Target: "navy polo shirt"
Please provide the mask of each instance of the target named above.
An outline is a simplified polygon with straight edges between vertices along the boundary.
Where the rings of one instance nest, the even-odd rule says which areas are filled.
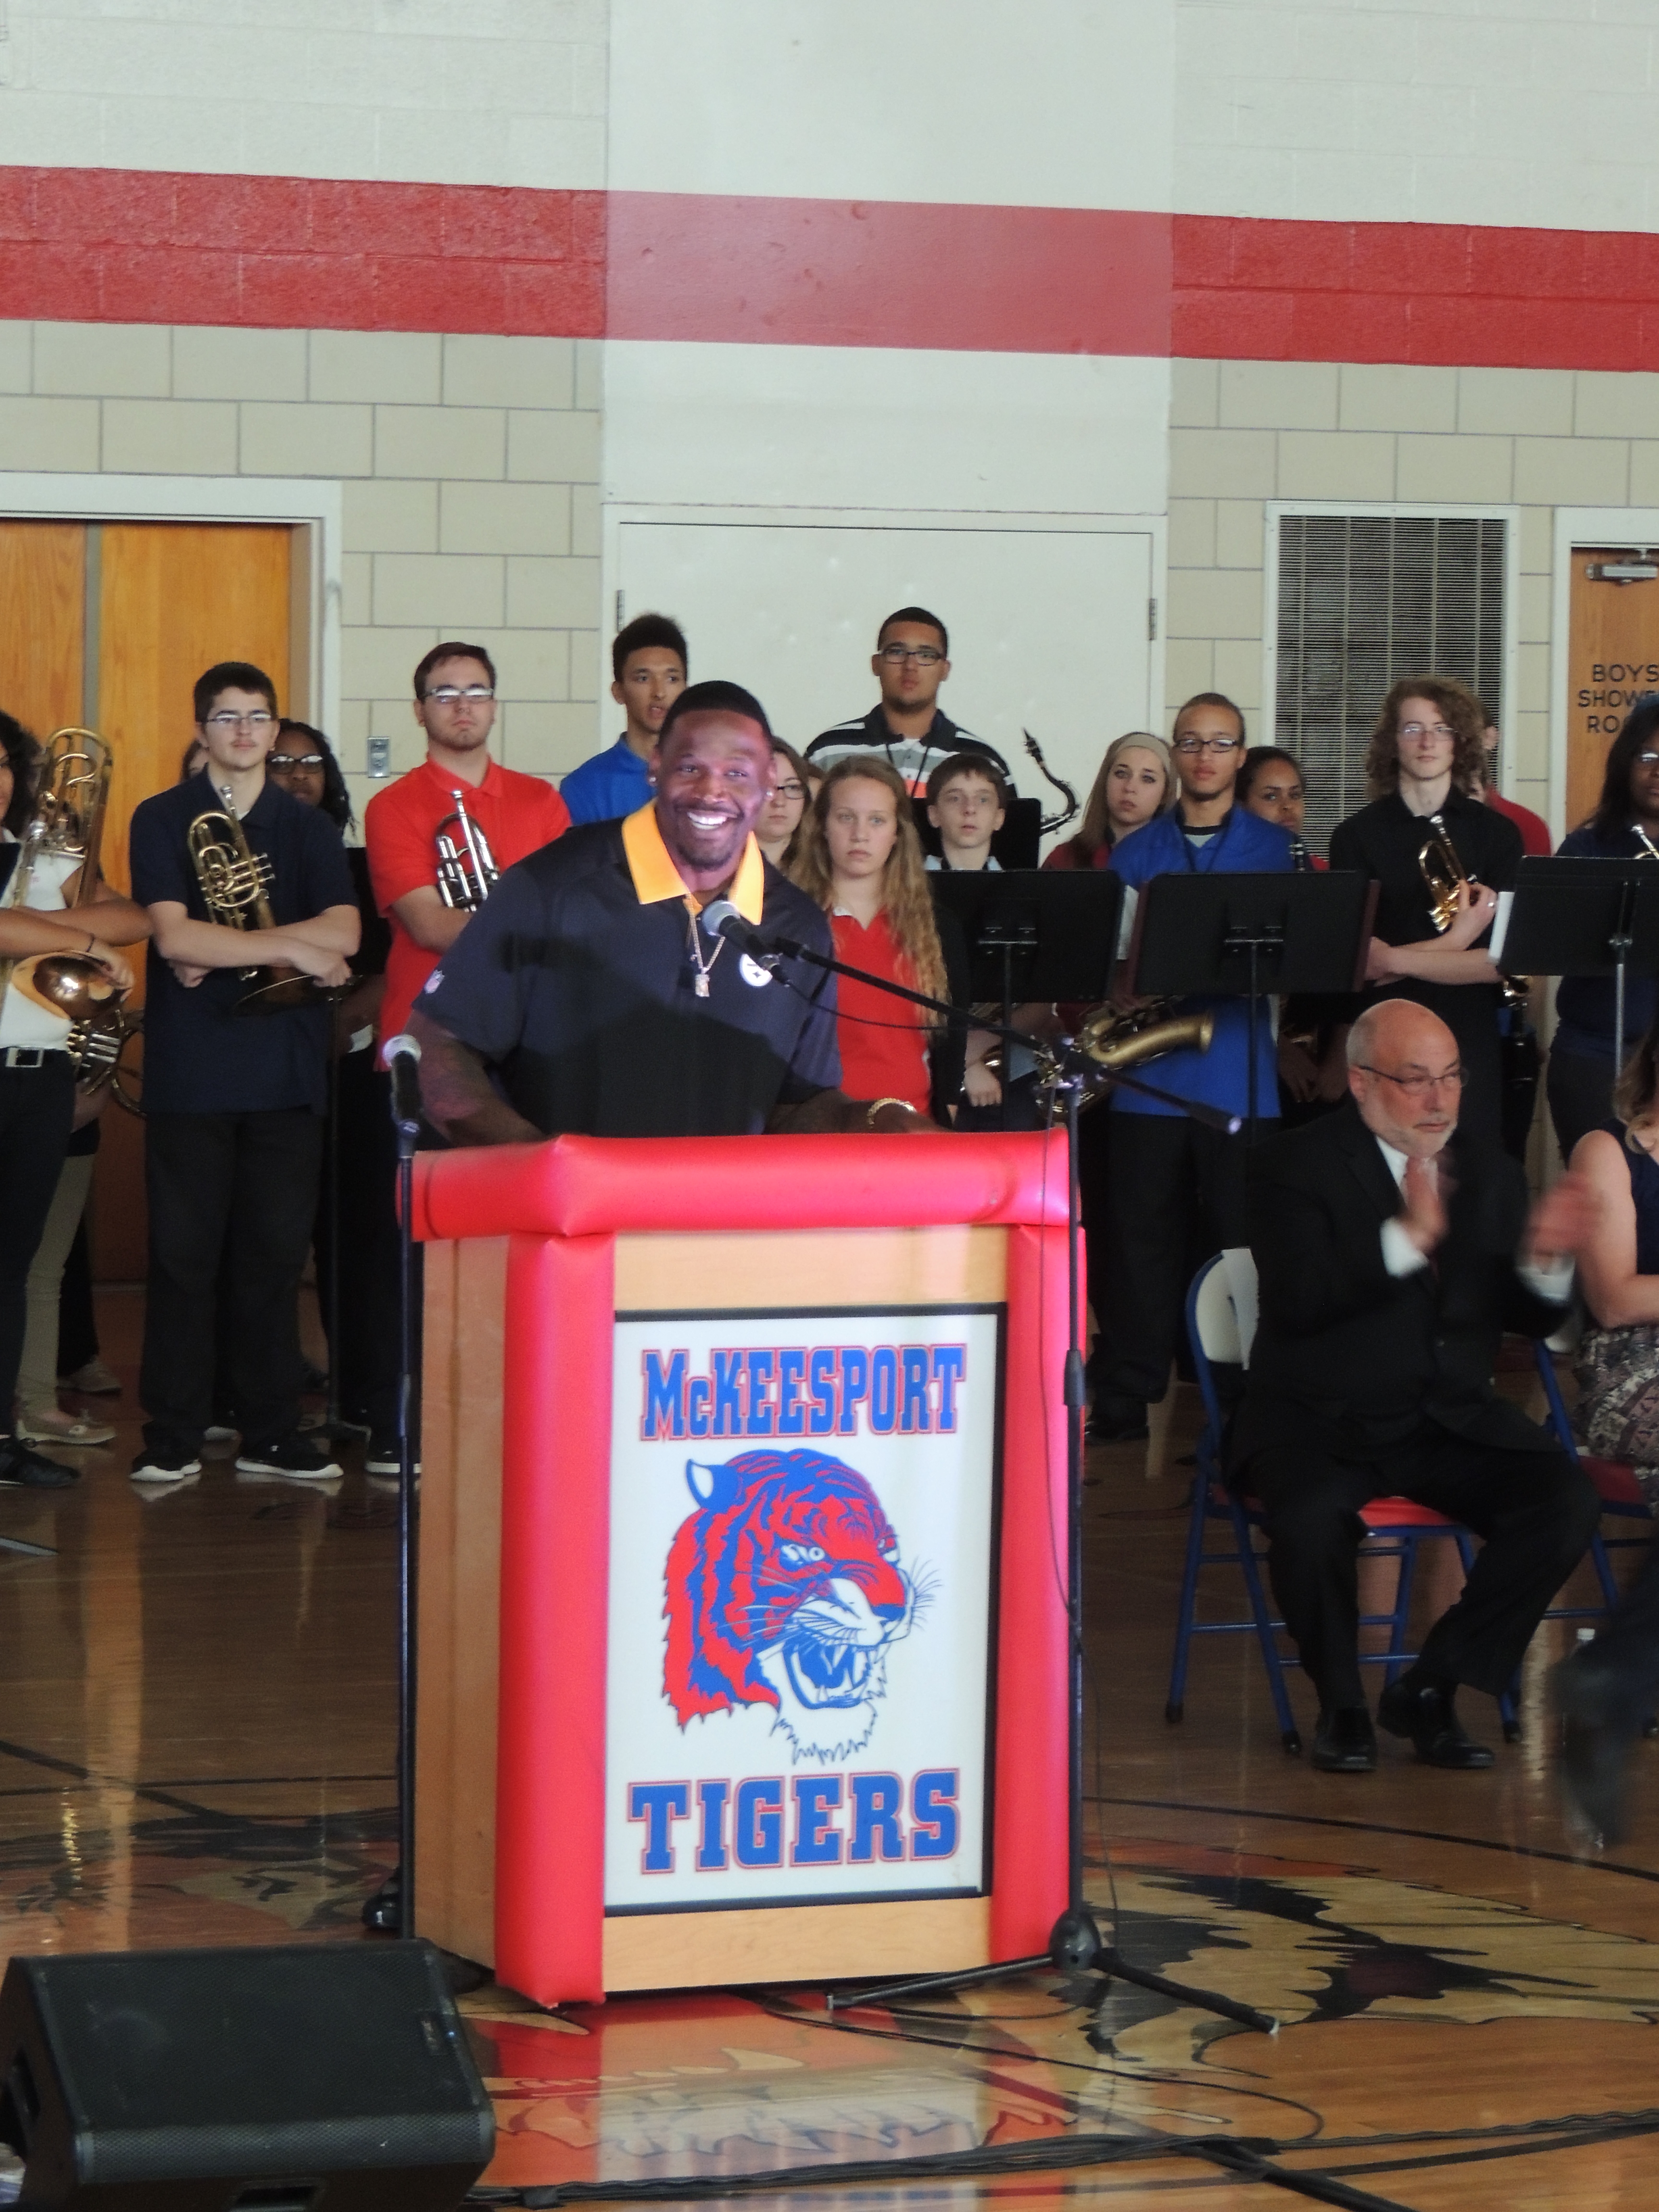
[[[626,859],[622,822],[581,825],[507,870],[436,970],[415,1005],[491,1066],[510,1104],[545,1134],[572,1133],[611,1137],[760,1134],[776,1104],[799,1103],[840,1083],[834,978],[804,963],[786,961],[776,979],[722,942],[708,973],[709,997],[698,999],[684,897],[641,898]],[[760,927],[834,956],[827,916],[767,862]],[[699,933],[699,952],[706,963],[713,947]]]
[[[325,1109],[331,1014],[326,1003],[256,1015],[238,1015],[234,1009],[250,988],[236,969],[213,970],[191,989],[181,985],[152,941],[146,959],[144,1100],[146,1114],[222,1114],[305,1107],[320,1115]],[[267,781],[240,825],[251,849],[272,861],[273,881],[267,896],[277,927],[312,919],[330,907],[356,905],[356,893],[339,832],[329,817]],[[191,820],[223,805],[205,771],[141,803],[131,818],[130,851],[133,898],[141,904],[178,902],[194,921],[210,921],[185,842]],[[249,932],[250,965],[258,965],[258,936]]]

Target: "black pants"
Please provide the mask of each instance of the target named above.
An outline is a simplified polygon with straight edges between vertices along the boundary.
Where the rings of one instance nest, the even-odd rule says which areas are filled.
[[[1568,1158],[1580,1137],[1605,1124],[1613,1116],[1613,1060],[1552,1049],[1547,1068],[1547,1096],[1551,1118],[1564,1160]]]
[[[391,1112],[391,1077],[374,1066],[375,1054],[371,1050],[347,1055],[337,1064],[339,1316],[336,1322],[329,1291],[331,1228],[328,1218],[326,1162],[320,1182],[315,1232],[319,1301],[338,1385],[340,1407],[346,1418],[364,1422],[378,1435],[395,1427],[399,1360],[398,1236],[395,1202],[397,1155]]]
[[[37,1069],[0,1068],[0,1436],[11,1434],[13,1403],[26,1327],[27,1279],[54,1195],[70,1135],[74,1102],[74,1075],[67,1054],[52,1053]]]
[[[1275,1448],[1254,1458],[1242,1483],[1265,1508],[1272,1589],[1323,1709],[1364,1705],[1358,1656],[1358,1551],[1365,1532],[1358,1508],[1379,1496],[1401,1495],[1443,1513],[1486,1540],[1462,1593],[1423,1640],[1419,1663],[1426,1674],[1500,1694],[1508,1687],[1541,1616],[1587,1548],[1599,1522],[1600,1503],[1589,1479],[1561,1451],[1514,1449],[1479,1444],[1427,1423],[1407,1443],[1370,1457],[1337,1458],[1316,1448]]]
[[[313,1230],[324,1123],[306,1109],[296,1108],[231,1115],[154,1115],[147,1123],[146,1177],[149,1218],[149,1259],[140,1390],[149,1445],[170,1442],[194,1451],[212,1418],[216,1330],[227,1334],[228,1376],[245,1446],[257,1449],[297,1428],[301,1378],[296,1298]],[[232,1264],[223,1309],[216,1294],[217,1276],[228,1237]]]
[[[1103,1304],[1097,1306],[1105,1346],[1096,1362],[1103,1394],[1152,1402],[1162,1400],[1182,1334],[1186,1288],[1197,1265],[1224,1248],[1245,1244],[1246,1134],[1227,1136],[1176,1115],[1113,1112],[1109,1131]],[[1260,1124],[1263,1134],[1276,1129],[1276,1121]]]

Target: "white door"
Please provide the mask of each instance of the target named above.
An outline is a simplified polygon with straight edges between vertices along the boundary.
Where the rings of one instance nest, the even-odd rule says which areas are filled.
[[[1051,767],[1085,796],[1107,744],[1127,729],[1150,727],[1152,538],[1145,531],[890,527],[856,525],[624,520],[619,527],[618,623],[650,610],[672,616],[686,631],[692,680],[720,678],[742,683],[760,697],[777,733],[802,748],[822,731],[874,705],[878,691],[869,665],[879,621],[902,605],[927,606],[948,625],[952,669],[939,702],[954,721],[997,747],[1024,794],[1055,799],[1024,753],[1022,729],[1036,737]]]

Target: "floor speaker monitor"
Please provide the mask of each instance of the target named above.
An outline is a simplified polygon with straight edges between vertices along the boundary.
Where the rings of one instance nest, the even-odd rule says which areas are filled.
[[[25,2162],[21,2206],[55,2212],[453,2212],[492,2156],[495,2119],[434,1950],[428,1943],[363,1943],[13,1958],[0,1987],[0,2136]]]

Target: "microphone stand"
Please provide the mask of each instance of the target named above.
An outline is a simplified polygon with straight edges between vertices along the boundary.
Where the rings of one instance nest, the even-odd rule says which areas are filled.
[[[390,1060],[392,1117],[397,1143],[400,1345],[397,1427],[398,1457],[398,1711],[397,1764],[398,1863],[364,1909],[364,1923],[378,1932],[395,1932],[401,1941],[414,1938],[416,1695],[415,1472],[410,1417],[413,1374],[413,1164],[422,1126],[416,1051],[394,1051]]]
[[[1108,1983],[1114,1978],[1273,2036],[1279,2026],[1272,2017],[1216,1992],[1181,1984],[1133,1965],[1104,1938],[1085,1896],[1084,1882],[1084,1697],[1082,1498],[1084,1458],[1085,1365],[1081,1343],[1082,1320],[1079,1120],[1080,1094],[1094,1066],[1070,1038],[1049,1049],[1009,1025],[978,1020],[967,1011],[831,957],[792,939],[763,937],[732,911],[717,924],[717,933],[732,939],[759,964],[775,973],[780,960],[791,957],[867,984],[960,1024],[984,1029],[1036,1052],[1054,1089],[1064,1097],[1067,1150],[1068,1343],[1062,1389],[1066,1420],[1066,1521],[1068,1661],[1068,1902],[1051,1931],[1048,1949],[1042,1954],[948,1974],[918,1978],[866,1990],[855,1996],[825,1996],[830,2012],[860,2009],[1046,1969],[1069,1975],[1094,1972]],[[1236,1134],[1241,1118],[1113,1071],[1109,1084],[1177,1109],[1203,1125]]]

